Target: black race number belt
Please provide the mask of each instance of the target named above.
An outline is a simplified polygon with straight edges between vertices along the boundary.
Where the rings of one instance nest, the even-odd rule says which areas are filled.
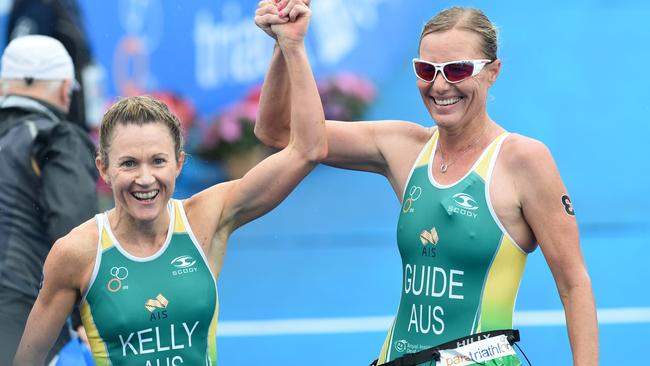
[[[511,345],[520,340],[519,331],[514,329],[505,329],[503,330],[496,330],[484,332],[456,339],[440,345],[436,346],[414,353],[408,353],[392,361],[382,364],[382,366],[415,366],[422,363],[430,361],[438,361],[440,358],[440,351],[450,349],[461,347],[472,343],[481,340],[503,335],[505,336]],[[379,359],[375,359],[369,366],[376,366]]]

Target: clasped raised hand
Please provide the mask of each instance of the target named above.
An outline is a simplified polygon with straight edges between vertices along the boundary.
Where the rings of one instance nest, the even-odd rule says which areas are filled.
[[[258,7],[256,11],[255,20],[256,25],[264,31],[270,36],[280,43],[288,42],[293,43],[303,41],[307,31],[311,14],[309,7],[310,0],[263,0],[258,3]]]

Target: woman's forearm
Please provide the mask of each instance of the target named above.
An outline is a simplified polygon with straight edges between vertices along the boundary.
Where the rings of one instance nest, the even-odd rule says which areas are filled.
[[[262,88],[255,127],[255,135],[266,145],[277,148],[283,148],[289,143],[291,110],[290,103],[290,81],[286,62],[279,46],[276,44],[273,53],[272,59]]]

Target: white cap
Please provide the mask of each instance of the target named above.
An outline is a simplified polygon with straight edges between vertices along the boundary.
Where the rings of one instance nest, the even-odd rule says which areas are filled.
[[[26,35],[13,39],[5,49],[1,60],[0,79],[24,79],[45,80],[63,80],[67,79],[72,80],[73,89],[78,89],[79,85],[75,78],[74,71],[74,66],[71,58],[61,42],[51,37],[40,35]]]

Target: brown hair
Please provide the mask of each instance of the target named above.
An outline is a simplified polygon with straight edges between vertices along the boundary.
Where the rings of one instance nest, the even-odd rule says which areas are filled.
[[[430,33],[443,32],[456,28],[474,32],[482,38],[481,50],[487,58],[493,60],[497,59],[497,51],[498,35],[497,28],[481,10],[475,8],[461,7],[450,7],[437,14],[428,21],[423,28],[421,34],[419,47],[424,37]]]
[[[139,126],[150,123],[162,123],[167,127],[174,142],[176,162],[180,158],[180,154],[183,150],[183,140],[181,126],[179,119],[170,111],[166,104],[149,96],[134,96],[121,99],[113,105],[110,108],[104,115],[101,122],[99,138],[98,154],[104,166],[108,166],[108,153],[113,132],[117,125],[122,125],[135,124]]]

